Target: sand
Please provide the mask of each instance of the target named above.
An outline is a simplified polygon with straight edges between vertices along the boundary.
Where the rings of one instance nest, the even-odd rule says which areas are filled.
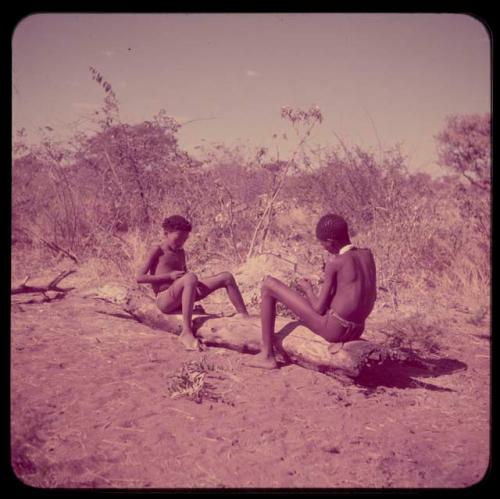
[[[454,369],[437,369],[434,374],[394,373],[390,376],[375,375],[358,383],[344,384],[328,376],[292,364],[270,372],[244,366],[245,354],[214,348],[201,352],[186,352],[174,335],[152,329],[121,316],[117,306],[83,297],[74,290],[63,299],[49,303],[12,305],[11,354],[11,443],[13,472],[23,483],[42,488],[390,488],[467,487],[481,480],[488,468],[490,431],[490,346],[488,326],[474,326],[457,317],[440,343],[447,346],[431,359],[438,366],[454,365]],[[189,362],[202,362],[214,368],[204,376],[213,391],[198,403],[183,396],[172,398],[169,387],[183,365]]]

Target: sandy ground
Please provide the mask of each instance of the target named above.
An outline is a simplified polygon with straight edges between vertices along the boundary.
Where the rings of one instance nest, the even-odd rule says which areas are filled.
[[[489,325],[475,326],[455,315],[441,343],[446,346],[432,360],[439,368],[433,373],[404,372],[369,376],[357,384],[346,385],[327,375],[292,365],[270,372],[243,366],[246,355],[214,347],[204,352],[185,352],[174,335],[151,329],[135,321],[110,314],[118,311],[113,305],[82,297],[73,291],[65,299],[43,304],[12,305],[11,340],[11,443],[13,472],[21,481],[33,487],[98,488],[387,488],[467,487],[480,481],[488,469],[490,449],[490,346]],[[171,398],[167,386],[184,363],[202,359],[218,368],[207,377],[218,397],[197,403],[186,398]]]

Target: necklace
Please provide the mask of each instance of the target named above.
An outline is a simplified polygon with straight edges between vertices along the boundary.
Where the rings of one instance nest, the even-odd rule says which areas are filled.
[[[340,249],[339,254],[340,255],[341,255],[355,248],[354,244],[348,244]]]

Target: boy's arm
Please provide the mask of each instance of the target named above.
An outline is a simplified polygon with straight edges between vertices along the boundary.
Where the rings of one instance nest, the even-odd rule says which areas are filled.
[[[324,280],[318,296],[315,295],[311,284],[304,289],[308,300],[312,308],[321,315],[325,313],[332,296],[335,292],[337,267],[334,259],[332,258],[327,261],[325,268]]]
[[[161,248],[158,246],[151,251],[146,260],[143,264],[138,271],[136,275],[136,283],[154,284],[158,284],[170,281],[175,279],[174,272],[170,272],[165,274],[155,275],[150,275],[149,272],[151,268],[153,268],[159,257],[161,253]],[[178,274],[180,272],[174,271]]]

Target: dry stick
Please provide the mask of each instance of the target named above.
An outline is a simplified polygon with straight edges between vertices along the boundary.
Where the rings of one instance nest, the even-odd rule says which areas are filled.
[[[217,183],[216,186],[227,191],[230,198],[230,210],[229,229],[231,238],[227,237],[224,233],[222,236],[224,240],[228,242],[228,244],[232,245],[234,252],[237,256],[239,262],[241,262],[241,258],[237,249],[232,224],[233,226],[233,215],[231,207],[232,205],[232,199],[231,195],[227,189],[223,186]],[[218,200],[220,207],[221,212],[225,211],[224,198],[219,196]]]
[[[225,190],[228,195],[230,200],[229,209],[230,220],[229,221],[229,227],[233,248],[235,252],[238,257],[240,264],[242,261],[241,255],[237,246],[236,239],[233,228],[234,215],[233,210],[233,205],[234,201],[231,193],[226,186],[222,185],[223,189]]]
[[[48,246],[48,247],[57,252],[61,252],[67,256],[76,263],[78,263],[78,261],[77,257],[68,250],[65,249],[60,247],[60,246],[53,242],[46,241],[43,237],[39,237],[40,240]]]
[[[205,120],[210,120],[217,119],[217,117],[213,116],[215,117],[209,117],[192,119],[185,122],[179,123],[182,126],[184,126],[193,122]]]
[[[25,233],[29,235],[38,239],[45,244],[51,249],[57,253],[61,252],[67,256],[76,263],[78,263],[78,260],[76,256],[68,250],[64,249],[54,242],[48,241],[39,235],[29,229],[22,229]]]
[[[473,179],[471,176],[464,172],[462,172],[462,175],[474,185],[479,188],[486,191],[490,191],[489,190],[490,183],[488,179],[482,180],[483,184],[481,184]]]
[[[258,233],[268,213],[272,208],[274,202],[282,188],[286,179],[288,171],[297,153],[310,135],[306,133],[294,151],[292,157],[288,160],[284,171],[282,177],[279,182],[273,193],[273,194],[255,228],[247,255],[247,259],[252,256]],[[308,131],[309,132],[313,129],[314,122],[310,127]]]
[[[325,197],[325,201],[331,197],[331,193],[328,189],[325,183],[325,182],[322,181],[321,177],[314,177],[317,184]],[[351,212],[355,211],[355,207],[351,202],[349,195],[348,197],[344,198],[343,202],[346,206],[349,212]],[[332,159],[327,159],[328,163],[326,164],[332,164]],[[336,157],[334,161],[338,162]],[[338,181],[336,181],[337,185]]]
[[[263,252],[260,254],[266,255],[270,255],[280,259],[292,265],[293,265],[294,271],[295,274],[296,272],[298,267],[298,263],[287,259],[278,254],[271,252],[267,251],[269,252]]]
[[[51,182],[56,195],[63,207],[67,223],[69,223],[69,215],[68,208],[63,195],[63,189],[60,189],[59,186],[60,179],[56,180],[53,176],[49,174],[48,177]],[[53,228],[55,234],[57,234],[57,218],[54,218],[53,223],[54,223]],[[54,161],[55,164],[55,160]]]
[[[62,272],[49,284],[49,288],[56,288],[59,283],[65,278],[71,274],[76,272],[76,270],[67,270]]]
[[[265,241],[267,238],[268,233],[271,222],[272,214],[272,209],[268,209],[270,210],[267,213],[267,222],[262,230],[262,234],[260,244],[258,251],[259,255],[263,253]],[[275,189],[275,185],[277,176],[277,174],[273,179],[272,189]],[[266,219],[266,215],[263,215],[263,219]]]
[[[30,293],[34,293],[39,292],[44,293],[48,291],[56,291],[65,293],[75,288],[59,288],[58,285],[62,280],[72,273],[76,272],[76,270],[67,270],[62,272],[47,285],[45,286],[27,286],[27,282],[29,278],[29,276],[25,278],[25,279],[21,285],[11,289],[11,294]]]
[[[121,196],[124,194],[124,189],[121,181],[120,180],[115,167],[109,156],[107,149],[104,149],[104,155],[112,172],[116,182],[120,190]]]
[[[132,167],[134,173],[134,177],[139,189],[143,210],[147,223],[149,223],[151,219],[146,198],[144,188],[140,176],[139,170],[137,166],[136,162],[130,152],[130,142],[129,137],[125,136],[126,146],[127,144],[127,150],[125,154],[127,160]]]
[[[267,217],[267,221],[263,229],[263,234],[260,242],[259,251],[259,255],[263,252],[265,241],[267,238],[269,232],[269,228],[271,224],[272,218],[272,211],[271,208],[268,212]]]
[[[340,143],[349,162],[352,167],[356,168],[356,165],[352,157],[352,155],[347,148],[344,142],[336,132],[335,131],[333,132],[337,139]],[[358,202],[359,201],[363,200],[363,197],[356,186],[352,180],[351,176],[347,173],[347,177],[351,186],[355,193],[358,198]]]
[[[69,195],[69,199],[71,207],[73,222],[73,227],[72,244],[74,241],[74,236],[76,232],[77,228],[77,215],[75,203],[74,198],[75,198],[74,193],[68,178],[60,164],[60,160],[56,159],[53,154],[52,151],[48,151],[49,156],[52,160],[53,164],[57,166],[57,172],[63,180],[66,185]],[[63,203],[68,222],[69,222],[69,212],[64,198]],[[64,191],[62,196],[66,197]]]
[[[375,135],[378,143],[379,149],[380,161],[383,162],[384,155],[383,152],[380,138],[378,132],[377,128],[372,117],[365,107],[363,105],[363,109],[367,115],[369,119],[374,130]]]

